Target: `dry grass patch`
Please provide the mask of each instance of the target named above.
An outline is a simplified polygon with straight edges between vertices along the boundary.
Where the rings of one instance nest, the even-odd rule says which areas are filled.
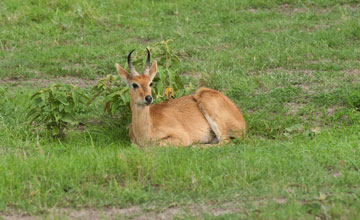
[[[64,77],[59,77],[51,79],[36,79],[38,78],[26,79],[16,78],[6,77],[2,79],[0,79],[0,85],[8,85],[12,87],[22,87],[26,86],[37,87],[45,87],[51,84],[58,83],[71,84],[78,87],[83,88],[91,87],[95,85],[97,83],[97,79],[94,80],[90,79],[83,79],[75,77],[70,76],[66,76]]]

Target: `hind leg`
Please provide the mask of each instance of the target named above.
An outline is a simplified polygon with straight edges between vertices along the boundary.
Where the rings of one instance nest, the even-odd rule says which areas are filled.
[[[221,143],[228,143],[230,138],[239,138],[244,136],[246,130],[246,126],[245,121],[240,111],[239,111],[234,103],[220,92],[210,89],[205,88],[201,88],[195,93],[195,97],[198,103],[200,109],[207,120],[216,136]]]

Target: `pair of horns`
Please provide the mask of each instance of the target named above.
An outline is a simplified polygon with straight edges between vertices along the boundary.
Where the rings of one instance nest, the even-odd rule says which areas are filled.
[[[128,59],[128,64],[130,71],[133,76],[139,75],[132,64],[131,59],[131,55],[135,50],[135,49],[131,51],[128,56],[127,61]],[[150,52],[147,47],[146,50],[147,48],[147,60],[145,66],[144,74],[147,75],[149,74],[150,66]]]

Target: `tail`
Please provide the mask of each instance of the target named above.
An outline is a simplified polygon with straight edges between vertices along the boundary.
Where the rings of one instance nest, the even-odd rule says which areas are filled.
[[[222,135],[217,124],[209,115],[206,111],[202,103],[200,102],[198,102],[198,105],[201,112],[203,114],[211,128],[211,129],[216,136],[216,137],[218,141],[219,143],[222,137]]]

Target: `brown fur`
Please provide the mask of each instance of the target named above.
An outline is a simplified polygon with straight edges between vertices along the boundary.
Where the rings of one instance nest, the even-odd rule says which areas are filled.
[[[148,74],[132,76],[116,64],[119,74],[130,85],[130,92],[132,116],[132,120],[129,131],[129,135],[133,143],[139,146],[158,145],[167,145],[186,146],[196,144],[211,144],[215,142],[222,143],[233,137],[238,138],[243,136],[246,130],[246,126],[243,116],[234,103],[220,92],[206,88],[201,88],[196,91],[194,95],[190,95],[171,100],[161,103],[150,105],[144,105],[145,96],[151,95],[151,88],[149,85],[156,73],[157,69],[157,64],[155,60]],[[133,83],[139,84],[139,88],[132,88]]]
[[[199,106],[203,113],[207,113],[212,120],[216,123],[220,132],[221,137],[218,137],[218,139],[223,140],[227,140],[231,138],[238,138],[244,135],[246,128],[246,124],[244,119],[241,113],[233,102],[227,97],[220,92],[207,88],[201,88],[196,91],[195,96]]]

